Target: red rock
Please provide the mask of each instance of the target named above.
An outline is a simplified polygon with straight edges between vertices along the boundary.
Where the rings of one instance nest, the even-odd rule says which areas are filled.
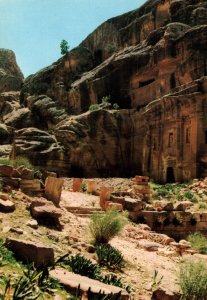
[[[161,288],[158,288],[157,290],[153,292],[151,300],[179,300],[181,296],[182,295],[176,292],[175,293],[169,292],[166,291]]]
[[[66,289],[70,291],[75,292],[79,286],[80,285],[81,292],[82,291],[86,293],[87,293],[90,287],[92,295],[97,295],[100,291],[100,290],[105,293],[106,296],[110,294],[117,295],[121,290],[121,294],[120,299],[126,300],[130,299],[130,297],[128,293],[124,290],[118,287],[102,283],[99,281],[91,279],[87,277],[78,275],[70,272],[63,269],[56,269],[50,271],[50,276],[53,278],[58,280]]]
[[[64,180],[60,178],[52,177],[48,177],[46,178],[45,187],[45,195],[47,199],[52,201],[56,206],[59,206],[60,201],[61,197],[62,188],[64,183]]]
[[[13,167],[12,166],[0,164],[0,176],[7,177],[12,177],[13,169]]]

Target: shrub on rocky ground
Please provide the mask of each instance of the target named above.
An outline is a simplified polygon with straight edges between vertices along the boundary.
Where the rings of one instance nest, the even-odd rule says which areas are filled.
[[[25,168],[33,170],[34,168],[32,164],[30,163],[29,159],[28,159],[25,157],[24,157],[18,156],[20,157],[16,157],[16,158],[13,162],[13,166],[15,167],[24,166]]]
[[[5,159],[0,159],[0,164],[2,164],[15,167],[16,168],[20,166],[24,166],[26,168],[33,170],[34,168],[34,167],[26,157],[19,156],[18,158],[17,156],[15,160]]]
[[[102,245],[96,246],[96,253],[98,257],[98,262],[100,266],[105,266],[110,269],[119,270],[123,268],[124,264],[123,257],[120,251],[117,249],[108,244],[106,245]]]
[[[202,254],[207,254],[207,240],[200,232],[196,232],[196,233],[191,234],[188,236],[188,240],[191,244],[192,249],[199,251]]]
[[[182,294],[181,299],[182,300],[206,300],[207,298],[207,266],[204,262],[190,261],[192,262],[187,262],[181,265],[180,271],[179,282]]]
[[[108,210],[102,214],[93,214],[91,217],[91,222],[89,226],[90,233],[94,243],[97,244],[103,244],[107,243],[114,237],[119,234],[127,222],[127,220],[125,216],[120,213],[116,210],[110,210],[112,209]]]
[[[118,277],[114,274],[109,274],[102,277],[101,281],[106,284],[113,285],[124,289],[129,293],[133,292],[132,291],[131,287],[130,286],[123,283],[121,278]]]
[[[58,263],[59,264],[64,267],[77,274],[84,276],[86,276],[92,279],[99,279],[100,275],[100,270],[99,266],[95,264],[90,260],[86,258],[83,256],[77,255],[73,255],[75,256],[64,256],[62,260],[61,258]]]

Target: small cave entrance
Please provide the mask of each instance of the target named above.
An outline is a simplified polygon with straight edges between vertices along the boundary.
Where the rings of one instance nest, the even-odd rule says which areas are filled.
[[[99,49],[94,52],[94,56],[95,64],[96,66],[102,63],[103,59],[103,53],[101,49]]]
[[[172,89],[176,88],[176,80],[174,72],[172,75],[171,73],[170,80],[170,88]]]
[[[140,88],[148,85],[154,82],[155,80],[155,78],[153,78],[148,80],[142,81],[139,82],[139,86]]]
[[[77,165],[73,164],[72,163],[70,170],[70,176],[71,176],[75,177],[80,178],[84,177],[84,173],[83,168]]]
[[[167,174],[166,179],[167,183],[175,183],[175,178],[174,171],[173,167],[168,167],[167,170]]]

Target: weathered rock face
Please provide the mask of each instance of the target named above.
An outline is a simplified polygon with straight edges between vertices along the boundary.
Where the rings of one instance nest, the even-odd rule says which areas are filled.
[[[15,91],[21,90],[20,89],[23,82],[23,75],[21,71],[16,62],[16,58],[14,52],[10,50],[0,48],[0,92]]]
[[[37,166],[41,169],[47,167],[48,170],[53,169],[51,170],[56,170],[61,174],[66,174],[67,172],[69,162],[65,160],[64,152],[64,148],[58,142],[55,136],[43,131],[36,128],[27,128],[16,131],[15,138],[15,150],[17,154],[22,156],[26,156],[30,159],[33,164]]]
[[[207,71],[207,0],[149,0],[139,9],[109,20],[99,27],[76,48],[52,65],[27,78],[19,96],[6,93],[0,95],[1,123],[0,130],[3,134],[3,143],[8,142],[15,129],[19,129],[15,135],[16,154],[28,156],[34,164],[62,174],[74,176],[128,176],[138,174],[147,175],[159,182],[188,180],[194,177],[207,176],[207,125],[206,121]],[[103,97],[110,94],[112,104],[118,103],[120,110],[100,110],[87,112],[91,104],[100,103]]]

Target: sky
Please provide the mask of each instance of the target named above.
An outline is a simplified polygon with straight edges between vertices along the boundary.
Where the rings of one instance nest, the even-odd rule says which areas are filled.
[[[17,62],[21,69],[25,77],[36,72],[42,68],[49,65],[60,58],[60,43],[62,39],[67,40],[71,49],[75,47],[103,22],[110,18],[140,7],[147,0],[0,0],[0,48],[5,48],[13,50],[16,54]]]

